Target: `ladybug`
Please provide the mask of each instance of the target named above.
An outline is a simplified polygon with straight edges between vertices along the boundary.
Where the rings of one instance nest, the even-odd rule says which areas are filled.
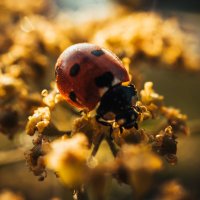
[[[96,108],[96,120],[100,123],[106,126],[110,126],[111,132],[112,132],[112,122],[116,122],[119,126],[121,131],[124,129],[129,129],[133,127],[138,128],[137,122],[138,114],[136,105],[137,97],[137,92],[134,84],[124,85],[130,81],[128,72],[127,71],[118,57],[110,51],[93,44],[85,43],[80,43],[71,46],[64,51],[59,57],[55,66],[55,73],[57,86],[59,91],[69,104],[81,109],[86,109],[90,111]]]

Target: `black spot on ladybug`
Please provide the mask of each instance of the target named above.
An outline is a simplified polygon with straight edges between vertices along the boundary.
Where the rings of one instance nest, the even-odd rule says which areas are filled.
[[[70,76],[74,77],[75,76],[79,73],[80,69],[80,65],[76,63],[77,64],[74,64],[71,68],[69,74],[70,72]]]
[[[99,49],[101,50],[95,50],[91,51],[91,55],[92,53],[93,55],[98,57],[104,54],[105,54],[103,50]]]
[[[112,82],[114,79],[114,77],[112,73],[110,72],[106,72],[100,76],[96,77],[95,79],[95,83],[97,87],[110,87],[112,86]]]
[[[76,95],[72,90],[69,94],[69,98],[74,102],[76,102]]]

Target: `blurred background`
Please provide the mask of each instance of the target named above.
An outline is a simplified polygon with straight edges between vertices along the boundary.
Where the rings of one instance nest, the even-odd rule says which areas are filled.
[[[191,130],[191,136],[178,135],[178,164],[174,167],[165,162],[165,174],[161,177],[167,180],[172,178],[180,182],[191,195],[191,199],[200,199],[199,185],[200,181],[200,159],[199,155],[200,137],[200,42],[200,1],[196,0],[161,0],[84,0],[80,1],[72,0],[44,0],[34,1],[22,0],[17,3],[13,0],[1,0],[0,5],[0,69],[1,73],[0,80],[0,107],[1,111],[0,122],[0,171],[0,193],[0,199],[70,199],[71,191],[67,190],[57,179],[54,174],[50,172],[44,182],[39,182],[35,176],[29,171],[24,159],[24,152],[31,147],[32,137],[25,135],[25,126],[28,117],[36,107],[41,105],[40,92],[44,89],[51,89],[50,83],[54,80],[54,65],[58,56],[64,49],[72,44],[80,42],[92,42],[110,49],[121,58],[129,57],[133,81],[141,89],[145,81],[152,81],[157,92],[165,97],[166,105],[178,108],[188,116],[188,124]],[[111,184],[108,190],[108,199],[131,199],[130,187],[123,184],[119,186],[114,180],[110,180]],[[54,116],[57,124],[64,130],[70,129],[73,119],[78,116],[75,111],[65,105],[67,112],[57,115],[56,110]],[[69,118],[69,124],[63,124],[63,119]],[[7,191],[17,192],[18,197],[13,195]]]

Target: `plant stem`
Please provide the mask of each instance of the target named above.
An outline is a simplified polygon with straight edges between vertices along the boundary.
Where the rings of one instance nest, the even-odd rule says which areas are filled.
[[[109,137],[106,137],[106,140],[114,157],[116,157],[119,150],[117,148],[114,142],[113,143],[113,139],[112,141]]]
[[[91,154],[91,157],[94,157],[96,154],[98,150],[100,145],[104,138],[105,137],[104,134],[102,134],[97,138],[96,143],[95,145],[94,143],[94,147]]]

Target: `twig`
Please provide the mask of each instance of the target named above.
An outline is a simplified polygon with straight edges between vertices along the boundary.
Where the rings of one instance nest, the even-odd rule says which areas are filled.
[[[94,147],[91,154],[91,157],[94,157],[96,154],[99,148],[99,147],[105,136],[106,135],[102,134],[97,138],[96,143],[95,145],[94,143]]]
[[[113,139],[112,141],[110,137],[106,137],[106,140],[114,157],[116,157],[119,150],[117,148],[114,142],[113,143]]]

